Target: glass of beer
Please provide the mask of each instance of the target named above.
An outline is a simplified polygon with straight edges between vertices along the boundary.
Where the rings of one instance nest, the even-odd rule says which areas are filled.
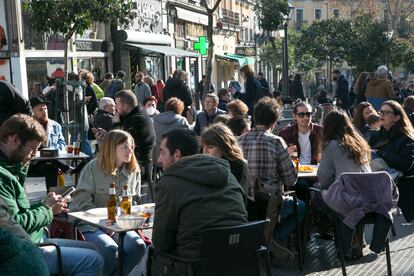
[[[66,150],[68,154],[72,154],[73,152],[73,148],[74,150],[73,145],[67,145]]]
[[[80,142],[74,142],[73,145],[73,150],[75,155],[79,155],[80,153]]]

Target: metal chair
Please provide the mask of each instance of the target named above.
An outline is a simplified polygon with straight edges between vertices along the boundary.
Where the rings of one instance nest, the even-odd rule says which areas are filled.
[[[63,276],[63,267],[62,256],[60,246],[55,243],[51,242],[46,242],[37,244],[38,246],[39,247],[53,246],[56,248],[57,262],[58,271],[57,275],[62,276]]]
[[[179,262],[187,264],[188,272],[188,276],[202,276],[206,275],[227,276],[249,276],[260,275],[260,260],[264,261],[266,271],[266,275],[270,276],[271,272],[269,256],[264,237],[264,226],[267,221],[262,220],[247,223],[237,226],[208,229],[203,232],[201,238],[200,254],[197,259],[186,259],[166,253],[156,251],[156,249],[151,250],[154,254],[158,254],[169,259],[173,262]],[[151,271],[151,260],[147,268],[147,273]],[[160,267],[161,271],[170,271],[167,267]],[[149,260],[151,258],[149,253]]]

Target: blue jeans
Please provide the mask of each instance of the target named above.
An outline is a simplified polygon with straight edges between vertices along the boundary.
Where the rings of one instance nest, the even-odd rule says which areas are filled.
[[[114,236],[114,239],[102,231],[98,229],[99,230],[86,231],[82,232],[86,240],[94,244],[102,255],[104,259],[104,275],[111,275],[116,272],[117,264],[118,266],[117,257],[118,246],[115,240],[117,240],[118,236]],[[140,261],[144,255],[146,250],[146,246],[145,243],[135,231],[128,231],[125,236],[124,243],[124,274],[127,275]]]
[[[63,275],[83,275],[81,276],[101,275],[104,263],[102,256],[97,252],[95,246],[87,242],[81,241],[62,239],[48,239],[44,242],[52,242],[58,244],[60,247],[62,256],[63,270]],[[41,247],[40,249],[42,253],[49,270],[50,274],[58,274],[58,265],[57,261],[56,248],[52,246],[48,246],[46,247]]]
[[[278,240],[282,242],[286,242],[289,240],[289,236],[296,228],[296,224],[294,214],[293,198],[289,198],[284,200],[282,207],[280,211],[280,215],[281,219],[280,222],[275,229],[274,233],[274,237]],[[298,219],[299,224],[304,218],[306,207],[304,202],[298,199],[297,201]]]

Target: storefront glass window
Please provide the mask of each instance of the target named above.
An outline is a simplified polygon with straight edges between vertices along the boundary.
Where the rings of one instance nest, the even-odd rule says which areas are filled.
[[[145,56],[144,58],[145,68],[146,74],[150,76],[156,81],[159,79],[160,79],[164,80],[163,69],[163,58],[159,57],[151,57]]]
[[[27,76],[29,92],[29,97],[37,96],[41,93],[41,89],[45,88],[47,85],[47,78],[57,74],[56,71],[63,70],[64,66],[64,59],[55,58],[45,59],[47,58],[35,59],[30,58],[26,59]],[[68,64],[68,68],[72,68],[72,63],[71,59]],[[71,71],[71,69],[68,70]]]
[[[185,59],[183,58],[177,58],[176,66],[177,70],[185,70]]]

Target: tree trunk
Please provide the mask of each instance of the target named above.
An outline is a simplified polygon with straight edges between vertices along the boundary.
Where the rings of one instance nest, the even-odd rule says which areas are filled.
[[[208,43],[208,55],[207,59],[206,78],[206,82],[204,88],[204,95],[208,94],[210,89],[211,83],[212,63],[214,52],[213,31],[213,13],[214,11],[210,9],[207,9],[208,17],[207,39]]]
[[[278,83],[279,81],[277,78],[277,68],[276,57],[271,64],[272,64],[272,68],[273,82],[274,91],[277,91],[278,87]],[[268,31],[269,40],[270,42],[274,53],[277,54],[277,50],[275,40],[275,38],[269,35],[271,34]]]

